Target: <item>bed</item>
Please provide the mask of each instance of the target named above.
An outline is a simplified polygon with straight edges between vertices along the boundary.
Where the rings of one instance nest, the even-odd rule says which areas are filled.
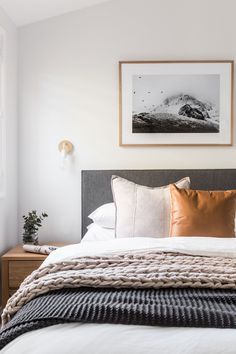
[[[235,353],[236,339],[236,301],[235,297],[236,239],[204,238],[152,239],[143,237],[134,239],[121,239],[66,246],[52,253],[44,263],[41,269],[30,276],[21,287],[18,294],[10,302],[4,312],[3,321],[8,331],[1,333],[2,353],[30,354],[65,353],[88,354],[92,353],[127,354],[132,351],[139,354],[147,353],[151,354],[180,353],[202,354]],[[92,211],[101,205],[112,201],[110,182],[112,175],[117,175],[150,187],[165,185],[187,176],[191,178],[191,188],[197,189],[218,190],[236,189],[236,170],[117,170],[115,171],[82,171],[82,235],[84,236],[90,222],[88,216]],[[169,273],[163,278],[150,277],[150,262],[154,266],[163,262],[164,269],[167,263],[178,265],[175,278],[171,278],[178,286],[170,285]],[[178,312],[178,316],[172,316],[165,302],[154,311],[155,317],[147,308],[153,309],[153,304],[148,301],[156,301],[157,295],[159,299],[165,299],[166,294],[170,295]],[[209,268],[216,271],[206,278],[202,272],[198,286],[193,286],[194,280],[185,272],[188,267],[194,272],[197,264],[204,271]],[[192,309],[192,304],[189,299],[188,284],[192,286],[190,294],[194,302],[201,295],[201,314],[196,314]],[[139,266],[144,260],[147,267],[142,267],[142,283],[138,277]],[[57,310],[57,322],[52,322],[50,317]],[[211,290],[209,294],[205,285],[206,281]],[[137,306],[137,302],[141,305],[131,314],[133,308]],[[225,274],[225,269],[230,269],[230,274]],[[199,284],[203,284],[203,289],[199,289]],[[181,280],[177,277],[181,273]]]

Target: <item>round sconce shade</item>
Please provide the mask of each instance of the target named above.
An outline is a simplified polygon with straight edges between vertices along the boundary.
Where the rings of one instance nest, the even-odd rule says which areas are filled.
[[[66,140],[64,140],[60,142],[58,146],[58,148],[60,152],[64,151],[67,154],[71,153],[73,150],[73,145],[70,141]]]

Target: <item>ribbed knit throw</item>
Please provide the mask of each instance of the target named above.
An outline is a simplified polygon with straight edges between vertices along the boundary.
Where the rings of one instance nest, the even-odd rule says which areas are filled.
[[[65,261],[39,268],[23,282],[19,289],[9,300],[2,314],[2,321],[3,327],[10,320],[12,316],[28,302],[37,296],[44,294],[50,291],[65,288],[79,288],[83,287],[106,288],[139,288],[148,289],[171,288],[201,288],[224,289],[236,289],[236,259],[215,257],[203,257],[170,253],[160,253],[157,251],[150,252],[128,253],[123,253],[119,255],[115,255],[96,257],[87,257],[75,259],[71,261]]]
[[[232,290],[210,289],[172,289],[168,288],[162,289],[105,289],[84,288],[80,289],[63,289],[54,291],[36,298],[24,305],[0,333],[0,349],[19,336],[24,333],[56,324],[74,322],[97,323],[109,323],[114,324],[162,326],[228,328],[236,328],[236,292]]]

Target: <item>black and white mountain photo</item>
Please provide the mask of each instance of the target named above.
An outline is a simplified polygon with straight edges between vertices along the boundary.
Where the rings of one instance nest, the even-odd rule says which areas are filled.
[[[220,80],[220,75],[197,75],[193,75],[134,75],[132,78],[133,90],[132,94],[133,98],[132,117],[132,133],[220,133],[219,122]]]

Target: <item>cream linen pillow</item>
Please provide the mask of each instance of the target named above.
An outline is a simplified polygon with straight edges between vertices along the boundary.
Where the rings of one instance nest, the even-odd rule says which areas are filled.
[[[118,176],[112,176],[112,186],[113,196],[116,208],[116,238],[135,237],[151,237],[160,238],[169,236],[170,220],[170,191],[169,186],[166,186],[153,188],[136,184]],[[178,188],[190,189],[190,180],[188,176],[175,183]]]

